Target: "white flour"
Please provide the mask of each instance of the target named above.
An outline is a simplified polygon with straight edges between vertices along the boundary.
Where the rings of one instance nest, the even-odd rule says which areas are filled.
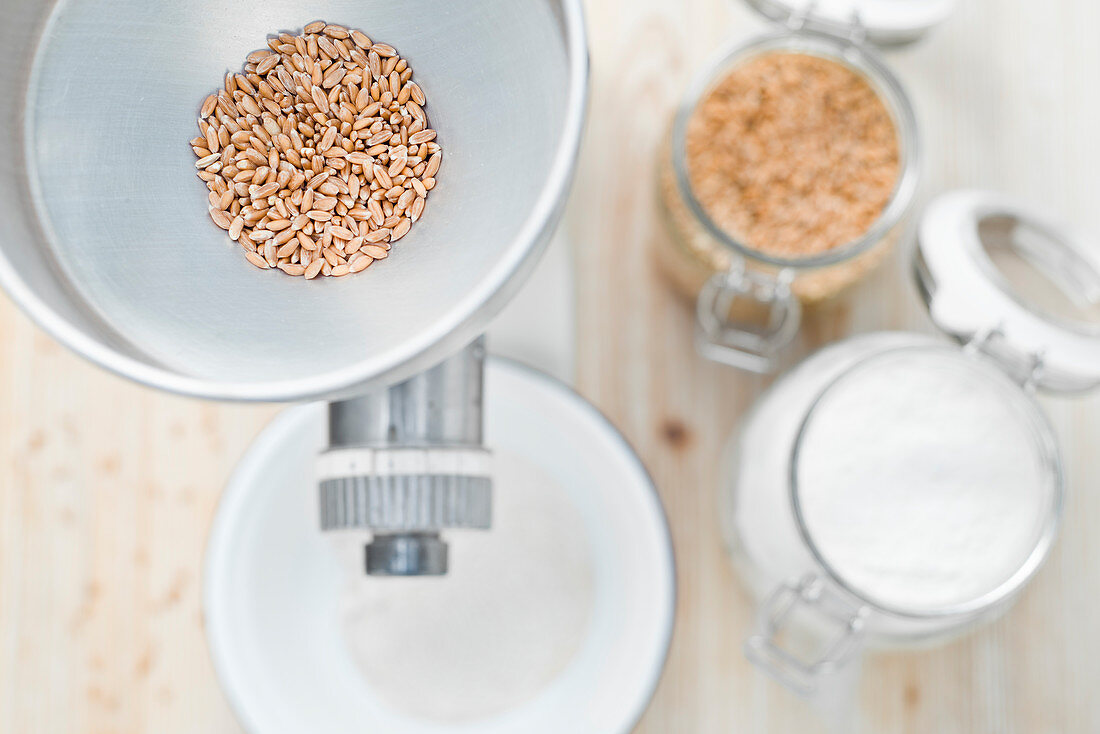
[[[985,375],[959,368],[936,352],[881,359],[840,382],[825,395],[808,427],[797,472],[805,524],[823,556],[847,582],[876,600],[895,607],[926,610],[970,601],[995,588],[1017,570],[1033,549],[1049,502],[1048,481],[1022,409]]]
[[[455,531],[445,534],[450,546],[450,573],[443,578],[355,578],[348,591],[343,618],[344,633],[350,651],[369,688],[390,707],[416,717],[454,723],[489,716],[515,707],[537,695],[569,662],[583,641],[594,600],[593,572],[582,516],[558,483],[537,466],[517,456],[495,452],[493,527],[490,531]],[[361,562],[361,545],[355,557]]]

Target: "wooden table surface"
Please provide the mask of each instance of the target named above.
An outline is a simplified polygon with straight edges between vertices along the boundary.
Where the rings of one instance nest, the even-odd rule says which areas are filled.
[[[155,393],[99,371],[52,342],[6,300],[0,302],[0,734],[239,732],[214,678],[201,627],[199,577],[202,548],[220,490],[233,464],[277,408],[203,403]],[[717,457],[724,441],[765,381],[705,362],[693,353],[690,307],[668,288],[653,264],[652,251],[668,243],[654,206],[654,149],[689,76],[721,46],[764,28],[754,15],[730,0],[590,0],[588,10],[592,63],[590,115],[577,181],[565,226],[577,249],[577,387],[615,421],[638,450],[660,486],[676,543],[680,590],[676,632],[666,670],[639,732],[813,732],[821,729],[804,706],[748,666],[739,649],[753,613],[722,548],[714,514]],[[1032,199],[1095,231],[1100,192],[1100,43],[1100,3],[1084,0],[1039,3],[962,0],[958,12],[923,43],[886,55],[911,94],[923,129],[927,156],[919,203],[947,187],[976,186],[1006,190]],[[865,665],[861,699],[862,733],[1093,733],[1100,731],[1100,627],[1093,618],[1100,592],[1100,395],[1043,400],[1060,435],[1068,469],[1069,492],[1062,534],[1049,561],[1014,608],[999,621],[945,647],[875,655]],[[809,323],[807,347],[855,331],[885,328],[931,330],[902,267],[895,261],[843,306]]]

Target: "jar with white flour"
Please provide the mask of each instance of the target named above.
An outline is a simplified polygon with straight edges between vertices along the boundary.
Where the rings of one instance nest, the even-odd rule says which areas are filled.
[[[945,638],[1002,612],[1040,566],[1056,538],[1063,502],[1063,470],[1056,438],[1033,395],[1036,390],[1078,392],[1100,384],[1100,244],[1070,232],[1018,201],[988,192],[962,191],[942,195],[925,210],[913,259],[917,282],[935,324],[962,345],[915,333],[885,332],[855,337],[820,350],[785,375],[760,399],[729,446],[720,494],[727,540],[745,582],[761,602],[759,624],[745,644],[748,657],[797,692],[808,696],[822,689],[831,673],[843,672],[867,648]]]

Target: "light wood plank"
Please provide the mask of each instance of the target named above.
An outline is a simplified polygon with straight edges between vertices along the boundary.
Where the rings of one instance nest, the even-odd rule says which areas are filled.
[[[690,307],[669,290],[652,264],[652,251],[668,242],[653,204],[653,154],[686,80],[725,44],[763,29],[763,24],[739,4],[705,0],[676,4],[639,0],[593,0],[588,3],[594,65],[591,121],[568,226],[579,250],[579,383],[581,391],[611,415],[638,448],[661,488],[676,539],[681,597],[675,643],[661,686],[640,728],[640,732],[811,732],[823,729],[804,705],[751,669],[738,650],[752,619],[752,606],[726,562],[713,512],[720,447],[764,381],[707,364],[692,354]],[[1095,3],[1075,2],[1048,5],[971,0],[927,41],[886,55],[912,95],[924,132],[927,156],[921,202],[938,191],[963,185],[999,188],[1030,198],[1094,229],[1100,149],[1092,129],[1100,111],[1092,75],[1100,66],[1100,52],[1084,30],[1098,15]],[[1051,560],[1015,608],[993,625],[943,647],[875,655],[867,662],[860,700],[863,732],[1090,732],[1100,730],[1100,707],[1090,690],[1100,678],[1096,625],[1089,623],[1090,600],[1100,589],[1099,551],[1093,530],[1100,521],[1095,490],[1099,466],[1094,448],[1100,438],[1100,398],[1044,399],[1062,438],[1070,471],[1070,495],[1063,536]],[[888,328],[932,330],[911,286],[903,258],[898,257],[846,304],[808,325],[804,350],[849,332]]]
[[[40,333],[5,299],[0,310],[0,732],[147,732],[161,734],[240,731],[216,683],[202,636],[199,591],[202,549],[217,497],[234,463],[274,408],[206,404],[154,393],[88,366]],[[589,0],[588,9],[593,64],[591,114],[566,227],[578,250],[578,387],[624,430],[659,483],[673,529],[680,580],[679,619],[667,669],[639,732],[813,732],[821,729],[805,706],[749,668],[739,650],[753,613],[725,555],[713,508],[721,446],[765,381],[703,362],[693,354],[689,306],[665,285],[650,254],[668,240],[654,209],[654,151],[687,80],[722,44],[764,28],[750,12],[729,0]],[[949,186],[991,186],[1030,197],[1095,230],[1100,176],[1100,101],[1095,80],[1100,64],[1100,4],[1079,0],[1050,4],[970,0],[925,43],[887,55],[914,98],[925,134],[927,158],[922,199]],[[1014,609],[979,632],[938,648],[877,655],[867,663],[860,697],[865,733],[996,732],[1089,734],[1100,730],[1100,627],[1092,618],[1100,587],[1100,394],[1084,398],[1043,400],[1063,441],[1071,489],[1063,533],[1051,560]],[[847,305],[809,325],[806,349],[849,331],[883,328],[929,329],[899,258]]]

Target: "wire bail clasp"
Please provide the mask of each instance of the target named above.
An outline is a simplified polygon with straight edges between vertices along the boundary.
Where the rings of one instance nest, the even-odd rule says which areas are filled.
[[[851,10],[848,39],[855,46],[863,46],[867,39],[867,28],[862,19],[861,13],[858,7]]]
[[[801,30],[805,27],[810,16],[812,15],[818,4],[818,0],[811,0],[799,6],[791,9],[786,19],[785,24],[790,31],[795,32]]]
[[[1029,393],[1035,392],[1046,373],[1046,350],[1033,351],[1026,354],[1026,364],[1021,369],[1018,356],[1014,359],[1015,365],[1006,362],[1005,351],[998,353],[993,346],[996,341],[1005,339],[1006,335],[1003,321],[992,327],[979,330],[964,344],[964,351],[968,354],[983,354],[999,362],[1010,374],[1014,374],[1024,390]]]

